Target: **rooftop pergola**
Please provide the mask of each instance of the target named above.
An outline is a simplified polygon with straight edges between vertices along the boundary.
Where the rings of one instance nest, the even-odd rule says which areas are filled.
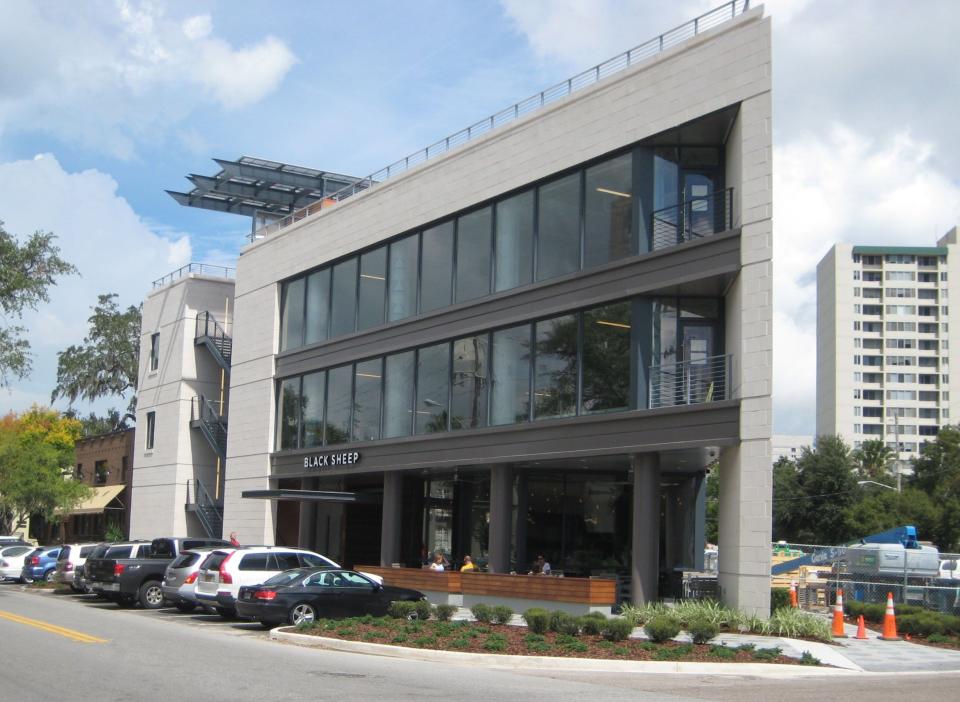
[[[285,216],[358,181],[355,177],[262,159],[244,156],[235,161],[214,159],[222,170],[213,176],[191,174],[186,177],[195,186],[189,192],[167,191],[180,205],[216,211],[228,212],[253,217],[255,229],[261,223]]]

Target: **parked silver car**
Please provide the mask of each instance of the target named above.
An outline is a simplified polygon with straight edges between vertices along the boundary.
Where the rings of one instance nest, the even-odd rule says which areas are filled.
[[[192,611],[199,604],[195,595],[195,582],[201,566],[214,549],[192,549],[184,551],[172,562],[167,566],[162,584],[162,591],[165,600],[179,610],[185,612]]]

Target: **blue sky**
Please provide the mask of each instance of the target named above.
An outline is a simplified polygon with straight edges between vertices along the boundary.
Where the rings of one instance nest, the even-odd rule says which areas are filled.
[[[451,132],[691,18],[720,2],[631,0],[521,0],[331,3],[182,2],[103,0],[78,3],[6,1],[0,26],[0,217],[8,230],[23,235],[39,228],[57,233],[66,258],[79,266],[83,277],[65,280],[53,292],[52,303],[26,318],[35,354],[33,376],[0,393],[0,411],[47,401],[55,380],[56,352],[83,339],[89,309],[100,292],[118,292],[123,304],[138,304],[152,281],[189,260],[228,263],[235,259],[250,224],[247,219],[180,207],[163,190],[188,190],[187,173],[213,174],[212,159],[249,155],[356,175],[366,174]],[[960,2],[924,2],[922,13],[894,0],[774,0],[765,5],[774,22],[776,296],[775,300],[776,432],[813,432],[814,267],[833,241],[931,244],[960,218],[960,142],[954,135],[960,107],[960,74],[955,67],[954,29],[960,25]],[[97,403],[96,409],[126,404],[120,400]]]

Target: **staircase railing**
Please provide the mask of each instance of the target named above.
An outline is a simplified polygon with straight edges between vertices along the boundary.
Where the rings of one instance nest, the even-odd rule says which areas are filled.
[[[213,499],[205,487],[202,481],[196,478],[187,480],[187,497],[186,502],[188,507],[193,507],[194,511],[206,532],[210,538],[220,538],[222,534],[222,527],[223,517],[222,506]]]
[[[198,422],[201,431],[221,460],[226,460],[226,449],[227,427],[226,418],[216,410],[214,403],[208,400],[201,394],[192,398],[191,405],[192,420]]]
[[[232,339],[209,311],[205,311],[197,315],[195,325],[195,344],[205,344],[220,366],[229,373],[232,359]]]

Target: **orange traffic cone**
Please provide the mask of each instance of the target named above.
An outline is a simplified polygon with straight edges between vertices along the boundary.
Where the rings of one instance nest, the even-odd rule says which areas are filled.
[[[892,593],[888,592],[888,596],[886,610],[884,618],[882,635],[878,638],[882,640],[894,641],[901,640],[897,634],[893,598]]]
[[[796,581],[791,581],[790,590],[790,604],[791,608],[799,608],[798,602],[797,587]]]
[[[834,608],[832,624],[832,634],[833,638],[847,638],[844,628],[843,599],[843,593],[842,589],[838,589]]]
[[[857,633],[855,638],[859,640],[867,640],[868,638],[866,634],[864,618],[862,614],[858,618],[858,626]]]

